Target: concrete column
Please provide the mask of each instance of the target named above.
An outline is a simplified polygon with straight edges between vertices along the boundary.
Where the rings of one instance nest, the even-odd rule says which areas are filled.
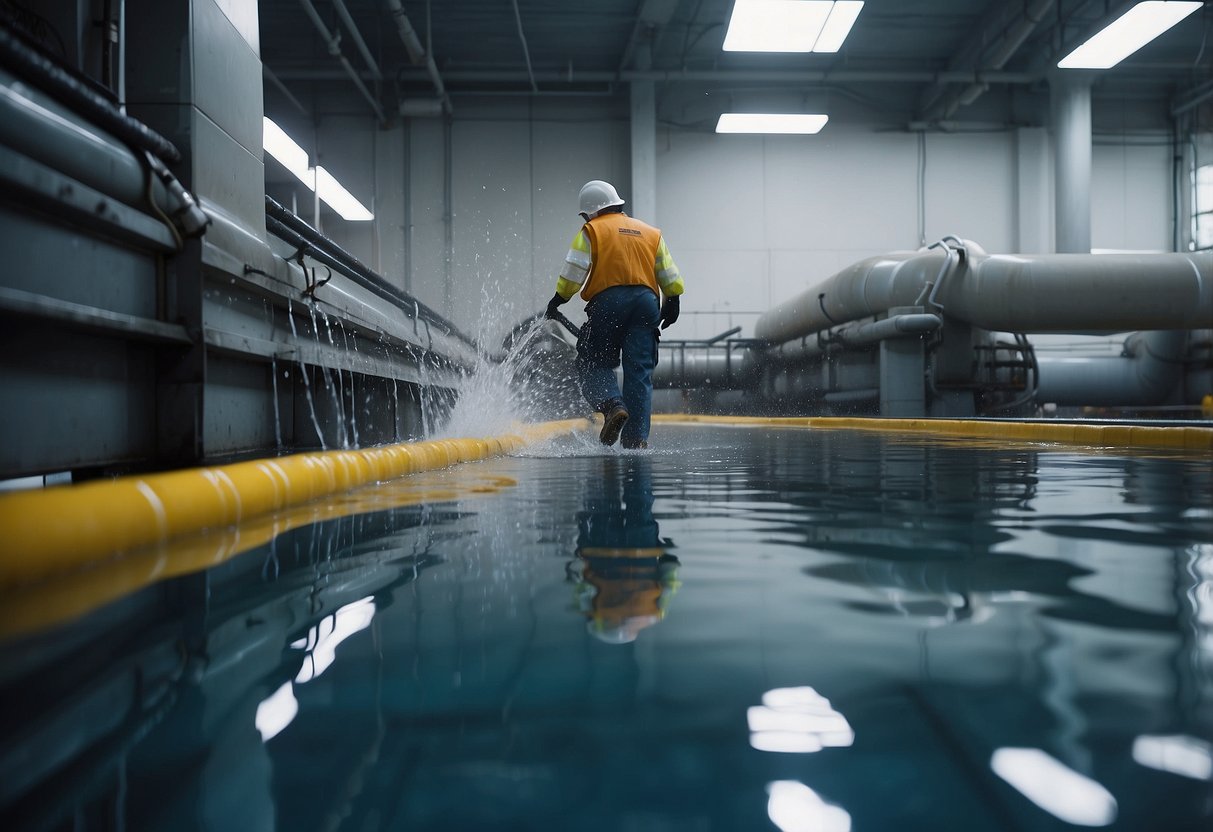
[[[126,59],[127,104],[129,112],[175,143],[184,159],[172,168],[184,185],[207,207],[221,208],[223,217],[214,221],[206,233],[207,241],[238,253],[248,242],[248,233],[264,239],[264,170],[262,158],[263,74],[259,53],[258,4],[223,0],[195,0],[167,3],[157,0],[125,0],[125,15],[139,24],[127,27]]]
[[[656,117],[655,84],[651,81],[631,82],[631,194],[625,197],[628,201],[628,214],[657,225],[656,182]]]
[[[1050,82],[1051,94],[1055,183],[1055,243],[1057,253],[1089,253],[1091,246],[1091,177],[1092,155],[1091,120],[1091,80],[1088,75],[1055,75]]]
[[[1015,130],[1016,174],[1016,220],[1015,251],[1024,254],[1048,253],[1054,251],[1053,242],[1052,196],[1050,192],[1049,142],[1046,129],[1038,127],[1028,127]]]

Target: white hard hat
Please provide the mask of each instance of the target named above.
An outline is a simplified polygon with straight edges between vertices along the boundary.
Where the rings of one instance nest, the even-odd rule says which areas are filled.
[[[625,201],[620,197],[615,187],[608,182],[601,180],[591,180],[581,187],[579,198],[579,213],[588,219],[593,217],[604,208],[623,205]]]

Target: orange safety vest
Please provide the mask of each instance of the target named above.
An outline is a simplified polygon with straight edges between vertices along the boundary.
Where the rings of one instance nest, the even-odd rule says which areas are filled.
[[[587,302],[600,292],[613,286],[636,285],[647,286],[660,298],[660,291],[656,276],[656,257],[661,238],[660,230],[622,213],[608,213],[590,219],[584,227],[590,242],[592,263],[591,270],[581,293],[582,298]]]

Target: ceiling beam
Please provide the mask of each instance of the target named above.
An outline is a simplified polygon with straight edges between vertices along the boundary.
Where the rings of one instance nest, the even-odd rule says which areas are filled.
[[[635,23],[618,64],[620,72],[632,68],[644,70],[651,67],[651,54],[645,49],[637,62],[637,49],[643,46],[651,47],[660,31],[670,22],[680,0],[641,0]],[[632,67],[634,60],[638,65]]]
[[[367,88],[360,74],[350,63],[341,51],[339,38],[328,30],[326,25],[310,0],[299,0],[306,14],[324,41],[330,55],[339,61],[344,70],[344,74],[350,79],[370,106],[380,124],[385,122],[384,114],[375,97]],[[371,80],[376,80],[372,74]]]
[[[995,0],[974,32],[966,38],[965,43],[949,62],[949,69],[971,69],[981,74],[1001,70],[1053,9],[1056,0],[1026,0],[1022,3],[1007,3],[1002,0]],[[989,84],[979,80],[959,86],[948,82],[932,82],[924,91],[920,99],[918,120],[926,122],[948,119],[961,107],[970,105],[988,89]]]
[[[579,83],[597,83],[651,81],[667,83],[690,82],[753,83],[902,83],[906,84],[941,83],[1026,85],[1038,82],[1043,76],[1042,72],[1026,72],[954,70],[943,71],[884,69],[790,70],[722,70],[627,70],[619,72],[590,71],[577,73],[574,80]],[[455,70],[443,72],[443,77],[451,83],[529,83],[530,75],[524,71],[500,70]],[[301,81],[328,81],[347,77],[337,70],[279,66],[274,70],[279,79]],[[569,82],[568,73],[561,71],[535,71],[536,82],[560,86]],[[418,70],[404,70],[398,75],[401,81],[422,82],[427,77]]]

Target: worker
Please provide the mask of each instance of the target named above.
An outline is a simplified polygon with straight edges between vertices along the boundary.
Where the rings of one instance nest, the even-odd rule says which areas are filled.
[[[573,240],[545,315],[549,318],[580,289],[588,317],[577,343],[577,372],[580,389],[587,402],[605,416],[599,439],[608,447],[620,439],[624,449],[646,448],[649,434],[652,392],[651,376],[658,359],[659,326],[664,331],[678,319],[684,284],[660,230],[623,213],[624,202],[613,185],[603,180],[590,180],[579,190],[579,214],[584,224]],[[622,394],[614,373],[622,357],[623,380]]]
[[[602,475],[586,478],[582,509],[578,514],[578,543],[575,560],[566,566],[566,575],[574,586],[575,604],[585,617],[588,634],[607,644],[625,644],[634,641],[641,631],[663,621],[672,598],[681,585],[678,578],[679,560],[667,551],[674,546],[671,540],[661,538],[658,522],[654,519],[651,460],[644,456],[613,457],[602,457]]]

